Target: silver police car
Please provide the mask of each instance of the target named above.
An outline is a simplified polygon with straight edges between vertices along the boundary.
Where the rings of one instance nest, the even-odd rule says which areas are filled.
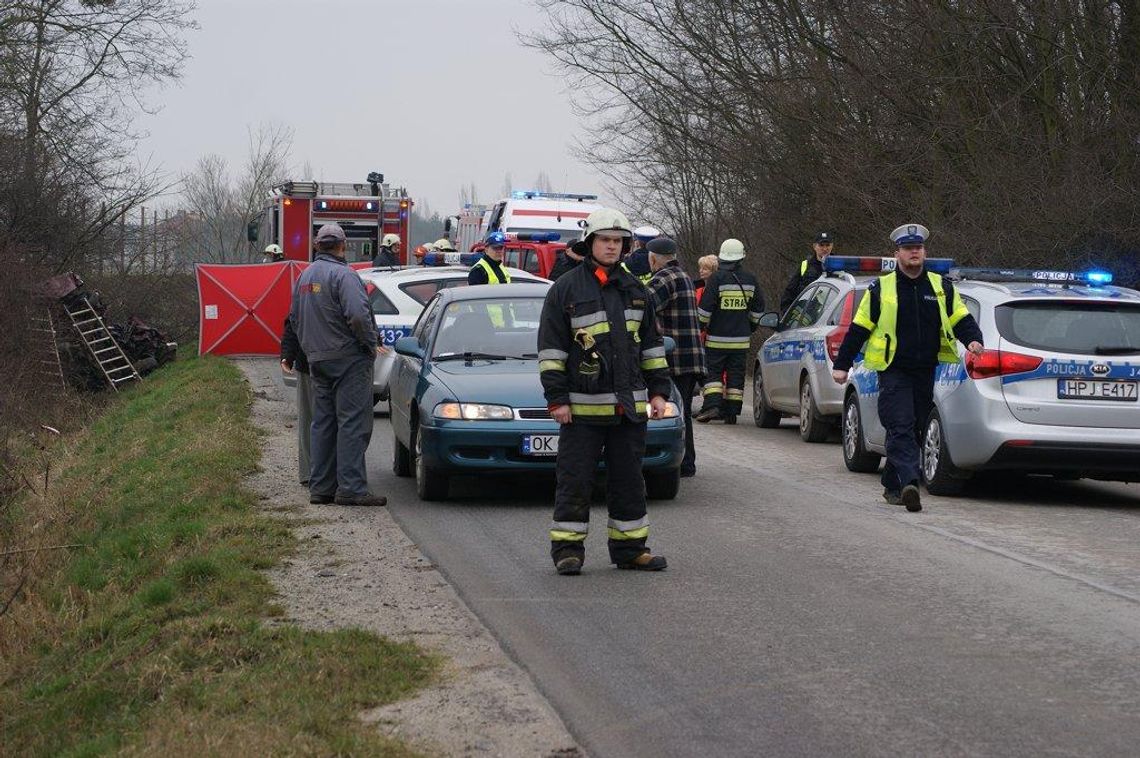
[[[1066,477],[1140,482],[1140,292],[1110,285],[1111,275],[1105,272],[1020,271],[988,269],[957,269],[951,277],[984,334],[985,354],[937,367],[934,409],[925,421],[921,442],[923,475],[928,490],[935,495],[956,495],[975,473],[990,470]],[[844,386],[843,457],[851,471],[875,472],[885,451],[885,434],[877,413],[878,375],[857,362]]]

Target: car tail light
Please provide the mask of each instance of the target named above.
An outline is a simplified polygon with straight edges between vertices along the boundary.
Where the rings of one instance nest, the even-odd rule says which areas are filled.
[[[841,345],[845,337],[849,330],[849,326],[838,326],[825,336],[826,351],[832,363],[837,359]]]
[[[968,354],[966,360],[966,366],[969,376],[974,379],[982,379],[1032,371],[1037,369],[1043,362],[1043,357],[998,350],[986,350],[979,356]]]

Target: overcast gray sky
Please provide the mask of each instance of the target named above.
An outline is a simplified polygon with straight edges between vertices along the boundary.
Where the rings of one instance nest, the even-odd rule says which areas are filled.
[[[544,170],[558,191],[599,192],[600,177],[569,154],[576,124],[563,83],[540,54],[519,45],[513,28],[531,31],[542,24],[542,14],[524,0],[197,0],[200,30],[189,34],[191,55],[180,84],[157,92],[150,99],[164,109],[139,124],[150,133],[141,150],[174,174],[190,169],[203,154],[219,153],[237,168],[246,154],[246,127],[267,121],[294,128],[293,163],[299,167],[308,160],[319,178],[331,181],[361,181],[370,170],[381,170],[390,182],[403,185],[442,214],[455,212],[460,186],[475,181],[483,202],[497,197],[507,171],[518,189],[527,187]]]

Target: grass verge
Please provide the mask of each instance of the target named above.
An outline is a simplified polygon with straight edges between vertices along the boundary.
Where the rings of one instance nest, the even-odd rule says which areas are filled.
[[[409,644],[398,644],[362,631],[316,632],[261,623],[273,611],[271,586],[261,572],[295,547],[288,527],[256,511],[253,495],[242,488],[242,478],[258,464],[260,442],[249,417],[250,391],[234,365],[207,357],[173,363],[121,398],[84,433],[60,444],[63,471],[46,493],[30,494],[5,509],[0,529],[9,530],[4,545],[78,546],[11,553],[3,566],[30,577],[0,623],[0,753],[27,755],[93,755],[117,752],[179,754],[332,754],[407,755],[409,750],[359,722],[358,712],[404,697],[431,679],[438,662]]]

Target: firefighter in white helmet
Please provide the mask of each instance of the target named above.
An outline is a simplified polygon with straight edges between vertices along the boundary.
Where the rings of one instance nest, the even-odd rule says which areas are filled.
[[[394,267],[400,265],[400,251],[402,243],[399,236],[392,233],[388,233],[383,236],[381,243],[372,261],[372,267]]]
[[[277,244],[270,244],[263,250],[263,263],[283,262],[285,258],[281,247]]]
[[[599,458],[604,454],[607,474],[609,557],[618,568],[653,571],[666,568],[665,558],[653,555],[647,546],[648,524],[642,468],[648,418],[662,418],[671,386],[664,346],[644,286],[620,264],[623,254],[628,253],[632,235],[628,219],[615,209],[600,209],[587,216],[582,239],[573,245],[584,262],[558,278],[547,293],[538,334],[541,379],[552,418],[560,423],[556,500],[551,535],[553,560],[559,575],[579,574],[584,560],[592,488]]]
[[[729,238],[722,243],[718,257],[718,268],[704,288],[698,307],[698,320],[707,331],[706,344],[707,379],[702,392],[703,402],[702,408],[695,418],[702,423],[720,419],[727,424],[734,424],[742,409],[746,368],[751,335],[757,328],[764,309],[764,300],[755,276],[742,268],[741,263],[746,255],[742,241]]]

